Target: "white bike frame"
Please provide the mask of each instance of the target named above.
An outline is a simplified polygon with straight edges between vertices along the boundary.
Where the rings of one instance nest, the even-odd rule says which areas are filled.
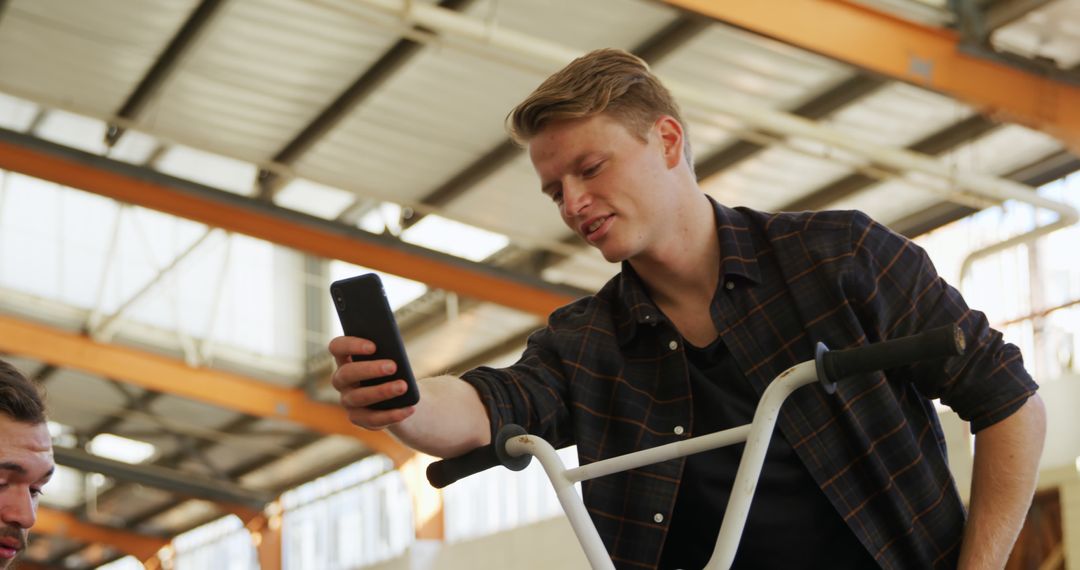
[[[731,566],[744,526],[781,405],[794,390],[818,380],[814,361],[807,361],[788,369],[768,385],[757,407],[751,423],[718,432],[615,457],[570,469],[566,468],[553,446],[544,439],[530,435],[511,437],[504,446],[510,456],[532,455],[540,461],[550,481],[592,568],[614,570],[614,566],[581,497],[574,488],[575,483],[738,443],[746,443],[720,530],[707,570],[726,570]]]
[[[751,423],[669,444],[606,459],[568,470],[552,446],[542,438],[526,434],[524,429],[515,425],[505,425],[496,438],[496,443],[455,458],[434,463],[428,467],[428,477],[433,485],[440,488],[458,479],[499,464],[514,470],[522,470],[533,456],[539,459],[593,569],[614,569],[613,564],[580,496],[573,487],[576,483],[738,443],[746,442],[711,558],[706,566],[706,570],[727,570],[733,562],[781,406],[791,393],[802,386],[819,381],[827,393],[835,393],[837,380],[863,373],[892,368],[921,360],[944,358],[964,354],[965,345],[963,331],[955,325],[946,325],[922,333],[844,350],[830,352],[824,344],[817,342],[814,359],[795,365],[779,375],[767,386],[757,406]]]

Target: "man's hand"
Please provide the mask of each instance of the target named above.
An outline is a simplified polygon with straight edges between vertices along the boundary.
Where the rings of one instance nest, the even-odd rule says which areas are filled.
[[[443,376],[419,379],[420,399],[418,405],[390,410],[378,410],[367,408],[373,404],[399,396],[406,391],[407,385],[404,380],[396,380],[373,386],[359,386],[364,381],[392,375],[396,369],[395,362],[386,359],[352,362],[351,355],[372,355],[376,347],[370,340],[353,337],[337,337],[330,342],[329,350],[336,360],[337,368],[331,382],[341,395],[340,401],[352,423],[368,430],[388,429],[394,436],[413,449],[439,457],[453,457],[490,442],[490,423],[485,409],[476,390],[469,384],[454,376]]]
[[[332,385],[341,395],[340,400],[342,407],[347,411],[349,420],[355,425],[370,430],[380,430],[401,422],[415,413],[415,406],[386,410],[376,410],[367,408],[373,404],[390,399],[405,393],[407,386],[406,382],[400,379],[372,386],[362,386],[361,382],[390,375],[397,370],[396,364],[391,360],[373,360],[352,362],[351,355],[369,355],[375,352],[375,344],[367,339],[341,336],[333,339],[329,345],[329,350],[336,360],[337,368],[332,377]]]

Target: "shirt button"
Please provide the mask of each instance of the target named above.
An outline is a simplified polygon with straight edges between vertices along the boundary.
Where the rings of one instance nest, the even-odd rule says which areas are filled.
[[[736,284],[732,281],[727,281],[724,286],[729,291],[734,289],[735,285]]]
[[[662,523],[664,519],[664,515],[660,513],[656,513],[653,518],[653,520],[657,523]]]
[[[677,435],[681,435],[685,432],[683,426],[676,426],[673,431],[675,432],[673,433]]]
[[[675,350],[678,348],[678,344],[675,340],[671,340],[668,345],[670,350]]]

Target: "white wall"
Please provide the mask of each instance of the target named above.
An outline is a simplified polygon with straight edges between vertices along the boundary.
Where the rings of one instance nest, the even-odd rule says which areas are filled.
[[[1041,384],[1039,394],[1046,405],[1047,417],[1047,437],[1040,465],[1040,473],[1065,468],[1075,469],[1076,461],[1080,454],[1080,376],[1069,376]],[[972,469],[971,440],[968,424],[951,411],[942,411],[939,415],[946,438],[951,468],[966,502]]]
[[[1040,488],[1059,488],[1061,503],[1064,551],[1067,570],[1080,570],[1080,477],[1078,461],[1080,457],[1080,376],[1074,375],[1043,384],[1039,392],[1047,406],[1047,438],[1040,471]]]
[[[525,570],[578,569],[587,570],[589,566],[566,517],[558,517],[472,540],[457,543],[445,544],[433,541],[422,541],[413,545],[404,556],[369,568],[365,570]]]
[[[1039,392],[1047,407],[1048,434],[1041,465],[1042,470],[1075,466],[1077,457],[1080,457],[1080,376],[1068,376],[1055,381],[1047,382],[1042,385]]]

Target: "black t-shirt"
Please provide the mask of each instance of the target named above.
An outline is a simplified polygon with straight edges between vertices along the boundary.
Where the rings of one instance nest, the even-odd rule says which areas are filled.
[[[878,568],[875,562],[827,499],[778,429],[773,434],[732,569],[778,568],[793,569],[857,569]],[[679,489],[670,527],[661,556],[660,569],[702,569],[712,554],[744,446],[736,444],[688,457]],[[719,338],[706,348],[698,348],[686,343],[694,413],[693,435],[703,435],[751,422],[759,398]]]

